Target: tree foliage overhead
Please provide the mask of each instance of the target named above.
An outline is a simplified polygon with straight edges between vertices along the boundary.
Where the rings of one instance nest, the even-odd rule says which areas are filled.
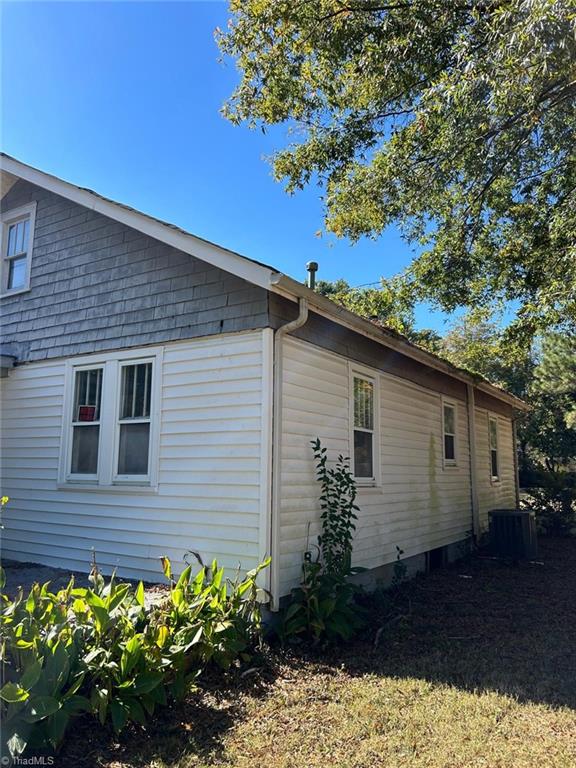
[[[292,191],[316,180],[325,186],[326,224],[332,232],[355,239],[365,235],[376,237],[394,221],[409,240],[425,247],[405,276],[416,296],[438,301],[444,309],[518,301],[518,324],[525,330],[576,322],[576,0],[232,0],[230,28],[219,36],[220,50],[236,59],[242,77],[224,112],[234,122],[263,126],[286,123],[293,128],[294,141],[274,156],[274,173]]]
[[[396,281],[381,279],[379,287],[368,287],[364,286],[352,287],[343,278],[332,282],[320,280],[316,286],[317,292],[327,297],[349,310],[369,320],[404,335],[411,341],[433,352],[440,351],[441,336],[431,329],[417,330],[415,326],[414,305],[409,296],[397,285]]]

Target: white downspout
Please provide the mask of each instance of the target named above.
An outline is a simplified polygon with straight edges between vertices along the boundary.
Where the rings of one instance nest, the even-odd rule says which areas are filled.
[[[281,479],[282,395],[283,363],[282,342],[285,335],[303,326],[308,321],[308,300],[300,297],[298,317],[277,329],[274,336],[273,406],[272,472],[272,498],[270,539],[271,569],[270,580],[271,602],[270,607],[272,611],[277,611],[279,607],[280,547],[280,501]]]
[[[476,543],[478,542],[481,533],[480,526],[480,518],[479,501],[477,477],[476,430],[475,413],[475,401],[474,388],[473,384],[467,384],[467,400],[468,422],[469,449],[470,463],[470,480],[473,530]]]

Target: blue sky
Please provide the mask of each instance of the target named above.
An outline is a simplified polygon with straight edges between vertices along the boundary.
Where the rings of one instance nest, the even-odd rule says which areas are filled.
[[[272,178],[270,165],[263,159],[286,142],[284,128],[265,134],[229,124],[218,112],[239,78],[232,61],[222,63],[213,37],[216,26],[225,27],[228,16],[225,2],[22,2],[1,3],[1,144],[4,151],[29,164],[181,226],[201,236],[276,267],[298,279],[304,279],[306,260],[319,261],[321,279],[346,278],[352,286],[370,283],[399,271],[411,261],[412,251],[393,228],[377,240],[354,244],[315,232],[322,228],[321,190],[316,186],[290,197]],[[444,330],[444,316],[421,307],[417,314],[418,325]]]

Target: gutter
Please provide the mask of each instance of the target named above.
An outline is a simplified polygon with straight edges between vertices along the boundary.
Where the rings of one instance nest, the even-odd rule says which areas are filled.
[[[311,307],[319,314],[336,321],[349,328],[427,366],[468,384],[521,411],[529,411],[530,407],[524,401],[505,391],[463,370],[420,348],[399,336],[379,328],[373,323],[357,315],[310,289],[306,286],[281,273],[276,273],[271,277],[270,290],[291,300],[306,299]]]
[[[298,299],[299,313],[297,318],[279,327],[274,334],[273,395],[272,478],[272,498],[270,536],[271,571],[270,575],[271,611],[279,610],[280,553],[281,460],[282,412],[283,347],[283,340],[285,335],[301,327],[308,321],[309,307],[307,298],[302,297]]]

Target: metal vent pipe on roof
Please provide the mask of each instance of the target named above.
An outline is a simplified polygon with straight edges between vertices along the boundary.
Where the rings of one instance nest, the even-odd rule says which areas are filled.
[[[307,286],[314,291],[316,282],[316,273],[318,269],[318,262],[311,261],[306,264],[306,268],[308,272]]]

